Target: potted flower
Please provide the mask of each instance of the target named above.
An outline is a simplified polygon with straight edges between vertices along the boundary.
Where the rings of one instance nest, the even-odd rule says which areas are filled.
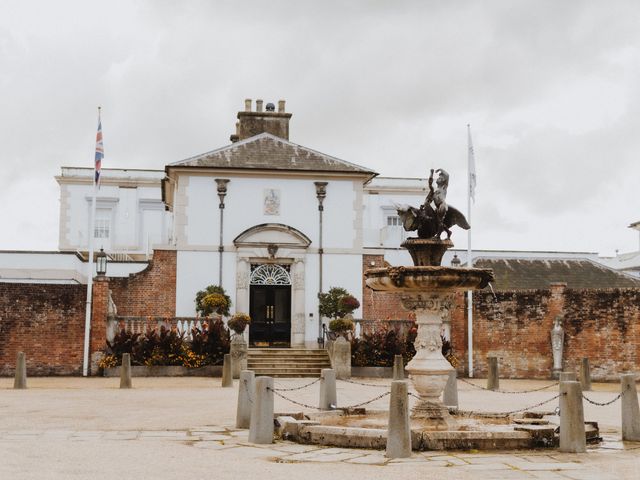
[[[231,299],[226,293],[223,287],[216,285],[210,285],[203,290],[197,292],[195,300],[196,306],[197,313],[205,318],[214,314],[221,316],[228,316],[231,303]]]
[[[227,325],[230,329],[234,331],[237,335],[241,335],[249,324],[250,324],[251,320],[250,316],[245,313],[239,312],[235,314],[228,320]]]
[[[337,335],[341,335],[346,338],[355,328],[353,320],[347,317],[335,319],[330,321],[329,326],[329,330]]]

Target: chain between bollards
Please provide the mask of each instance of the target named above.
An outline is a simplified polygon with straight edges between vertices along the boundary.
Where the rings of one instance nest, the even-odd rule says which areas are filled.
[[[301,390],[308,387],[313,385],[316,383],[320,382],[321,378],[320,377],[307,384],[298,387],[286,388],[274,388],[274,391],[292,391]]]
[[[543,387],[539,387],[534,389],[518,391],[498,390],[492,390],[475,384],[462,378],[457,379],[464,383],[474,387],[478,389],[496,393],[511,394],[518,394],[531,393],[544,390],[552,387],[556,387],[559,385],[559,381],[552,384],[547,385]]]
[[[371,383],[358,382],[353,380],[347,379],[338,379],[336,380],[342,381],[348,383],[364,386],[374,387],[381,388],[387,388],[390,386],[386,385],[370,384]]]
[[[585,400],[589,403],[596,406],[606,406],[610,405],[614,403],[621,398],[622,394],[623,393],[621,393],[611,400],[612,401],[600,403],[590,399],[582,393],[582,398]]]
[[[346,410],[361,407],[368,404],[372,403],[390,394],[390,392],[385,392],[369,400],[359,403],[352,405],[335,408],[338,410]],[[302,407],[317,410],[323,410],[318,407],[300,402],[287,397],[274,389],[268,388],[270,390],[277,396],[289,402]]]

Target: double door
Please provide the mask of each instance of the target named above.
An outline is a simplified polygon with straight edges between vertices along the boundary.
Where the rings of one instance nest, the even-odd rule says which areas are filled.
[[[254,347],[285,347],[290,345],[291,329],[291,285],[251,285],[250,290],[250,315],[252,320],[249,331],[249,344]]]

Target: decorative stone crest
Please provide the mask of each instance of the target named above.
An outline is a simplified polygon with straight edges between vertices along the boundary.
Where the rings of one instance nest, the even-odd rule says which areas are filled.
[[[437,311],[442,319],[445,320],[449,319],[450,314],[453,304],[453,294],[405,294],[400,297],[402,307],[408,310],[415,310],[420,309],[424,310]]]

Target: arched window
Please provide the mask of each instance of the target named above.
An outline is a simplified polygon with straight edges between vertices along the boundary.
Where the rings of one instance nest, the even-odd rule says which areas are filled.
[[[291,285],[291,278],[288,270],[285,266],[274,264],[264,264],[253,267],[250,279],[250,285]]]

